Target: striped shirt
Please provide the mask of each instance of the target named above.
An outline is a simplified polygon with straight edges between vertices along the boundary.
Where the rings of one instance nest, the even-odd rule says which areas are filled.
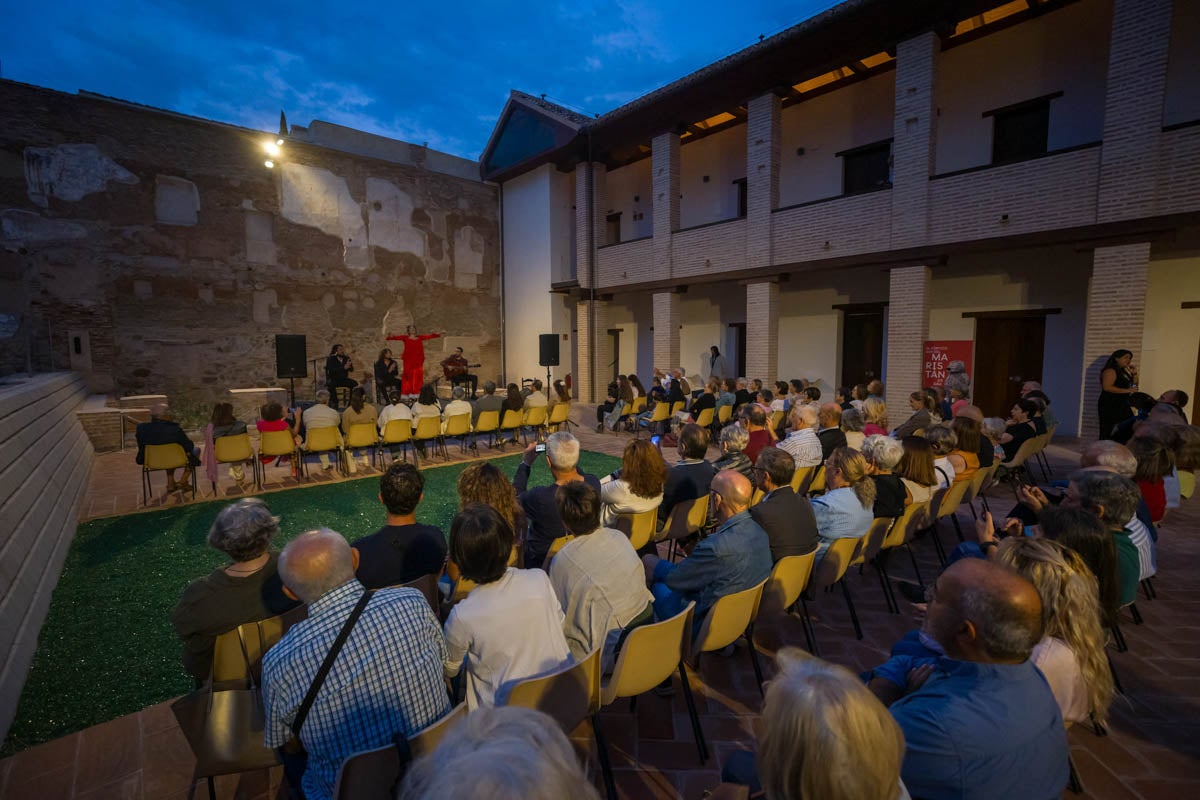
[[[331,798],[338,770],[345,759],[356,752],[389,744],[396,733],[411,735],[445,715],[450,707],[441,673],[447,651],[439,625],[423,595],[415,589],[382,589],[373,596],[345,643],[319,691],[302,728],[301,741],[309,757],[302,783],[307,800],[325,800]],[[263,688],[266,722],[265,745],[279,748],[292,737],[291,725],[313,679],[364,589],[355,579],[329,591],[309,606],[309,618],[293,626],[263,658]]]

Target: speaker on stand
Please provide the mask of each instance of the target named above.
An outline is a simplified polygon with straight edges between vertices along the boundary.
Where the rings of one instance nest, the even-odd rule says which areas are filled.
[[[559,334],[539,334],[539,365],[547,367],[547,373],[545,389],[548,397],[551,390],[551,372],[550,367],[559,365]]]
[[[277,377],[290,379],[290,406],[295,408],[295,379],[307,377],[306,340],[305,335],[277,334],[275,338]]]

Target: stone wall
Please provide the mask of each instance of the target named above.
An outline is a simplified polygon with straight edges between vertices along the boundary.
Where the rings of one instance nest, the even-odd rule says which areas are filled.
[[[299,141],[287,141],[268,170],[264,148],[276,136],[84,94],[72,95],[0,80],[0,304],[0,374],[24,368],[32,345],[36,368],[73,368],[85,374],[90,390],[123,394],[167,393],[172,401],[203,406],[232,388],[275,385],[274,334],[306,333],[308,358],[323,360],[333,342],[345,344],[360,381],[391,333],[402,333],[407,323],[447,336],[426,343],[426,366],[435,371],[445,349],[462,345],[483,378],[499,378],[501,359],[498,202],[495,187],[430,168],[453,158],[410,146],[409,158],[387,161]],[[314,387],[311,380],[296,382],[299,397],[309,396]]]

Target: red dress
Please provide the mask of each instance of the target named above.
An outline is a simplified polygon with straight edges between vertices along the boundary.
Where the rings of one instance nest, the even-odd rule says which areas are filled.
[[[402,335],[386,337],[390,340],[400,341],[404,343],[404,349],[401,355],[402,371],[401,392],[406,395],[415,395],[419,393],[424,380],[424,361],[425,357],[423,341],[431,339],[440,338],[440,334],[434,333],[415,336]]]

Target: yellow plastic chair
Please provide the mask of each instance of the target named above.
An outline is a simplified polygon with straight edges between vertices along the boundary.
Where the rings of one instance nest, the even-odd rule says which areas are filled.
[[[522,425],[522,434],[523,440],[527,442],[527,438],[524,429],[529,428],[535,433],[546,425],[547,413],[545,406],[536,406],[525,409]]]
[[[796,605],[800,604],[802,611],[800,617],[807,641],[809,651],[816,654],[814,636],[803,593],[811,578],[816,559],[816,549],[808,554],[784,557],[775,563],[763,594],[759,614],[768,616],[781,613],[794,614]]]
[[[669,405],[665,402],[660,402],[656,405],[652,414],[646,421],[646,427],[652,432],[657,429],[657,426],[666,423],[671,417]],[[641,425],[635,432],[635,438],[640,438]]]
[[[489,434],[490,441],[489,447],[493,446],[496,432],[499,430],[500,412],[495,410],[481,412],[474,426],[474,434],[472,440],[472,447],[475,447],[479,434],[484,433]]]
[[[288,457],[295,461],[297,457],[297,447],[294,436],[291,430],[260,432],[258,453],[260,457],[273,457],[277,458]],[[266,482],[266,464],[262,464],[260,475],[262,483]]]
[[[523,423],[523,412],[509,409],[504,411],[501,423],[498,430],[502,446],[507,442],[507,438],[504,434],[512,433],[512,439],[515,443]]]
[[[882,573],[888,594],[891,595],[893,607],[898,607],[891,586],[891,580],[888,571],[888,552],[894,549],[903,548],[908,552],[918,582],[923,588],[924,584],[913,548],[912,543],[917,533],[926,527],[930,503],[926,501],[908,504],[903,515],[897,518],[884,538],[880,550],[883,556],[876,559],[876,566]]]
[[[692,601],[678,614],[664,621],[640,626],[629,631],[625,637],[610,676],[601,685],[601,706],[608,706],[620,698],[631,698],[630,712],[635,711],[637,698],[669,679],[673,672],[678,671],[689,711],[698,752],[702,764],[707,760],[708,754],[683,658],[690,652],[690,642],[695,601]],[[602,766],[610,761],[606,752],[600,755]]]
[[[784,417],[784,413],[782,410],[778,410],[771,413],[769,424],[771,430],[778,431],[780,425],[783,421]]]
[[[467,413],[451,416],[445,420],[443,433],[442,436],[444,449],[446,440],[450,438],[457,438],[460,442],[460,453],[466,454],[467,438],[470,432],[470,423],[471,415]]]
[[[304,476],[307,477],[307,466],[303,458],[308,455],[318,455],[324,453],[331,453],[335,454],[337,470],[345,475],[342,464],[342,458],[344,454],[342,437],[338,428],[334,427],[326,427],[307,430],[305,439],[299,451],[300,462]]]
[[[623,424],[628,425],[630,419],[631,419],[634,412],[634,406],[632,402],[623,404],[622,411],[617,420],[617,427]],[[615,435],[616,429],[614,426],[613,432]]]
[[[394,453],[392,449],[396,444],[401,446],[403,459],[407,462],[407,447],[412,438],[412,421],[405,419],[391,420],[386,424],[381,437],[380,446],[377,450],[380,462],[380,468],[382,472],[382,454],[385,449],[391,454],[394,462]]]
[[[943,566],[946,562],[946,555],[939,535],[938,524],[940,520],[949,517],[953,524],[960,542],[965,540],[955,513],[963,499],[969,487],[970,481],[962,481],[936,492],[930,502],[929,519],[929,530],[940,560]]]
[[[256,486],[261,487],[258,469],[258,461],[252,448],[248,431],[238,435],[219,437],[214,440],[214,456],[217,464],[239,464],[250,463]],[[212,485],[214,496],[216,495],[217,481],[213,480]]]
[[[334,800],[393,800],[395,783],[402,777],[399,755],[395,745],[390,743],[381,747],[356,753],[345,760],[339,769],[333,794]],[[457,722],[467,714],[467,706],[462,702],[440,719],[408,738],[408,746],[414,759],[432,752]]]
[[[756,488],[753,492],[751,497],[750,506],[752,507],[758,504],[765,496],[765,492],[761,489]]]
[[[454,584],[449,602],[451,604],[458,602],[469,594],[478,585],[473,581],[464,577],[460,577]],[[521,543],[516,543],[511,551],[507,566],[512,567],[517,567],[520,557],[520,553]]]
[[[698,413],[695,424],[703,428],[710,428],[714,425],[715,413],[713,408],[706,408]]]
[[[154,471],[167,471],[181,468],[190,472],[192,499],[195,499],[196,481],[196,466],[190,462],[188,455],[180,444],[173,443],[161,445],[146,445],[144,449],[142,476],[144,496],[144,505],[148,503],[148,497],[152,495],[150,478],[150,474]]]
[[[685,401],[676,401],[671,407],[670,416],[674,416],[680,412],[684,410],[686,404]]]
[[[290,627],[307,617],[307,606],[301,605],[284,614],[258,621],[245,623],[216,637],[213,649],[213,657],[210,680],[216,685],[250,681],[252,677],[249,670],[260,670],[263,655],[280,640]]]
[[[352,424],[346,434],[345,446],[347,459],[354,458],[354,450],[365,449],[370,453],[372,464],[377,460],[377,450],[379,442],[379,435],[374,423],[365,422]]]
[[[564,546],[575,538],[574,535],[569,534],[553,540],[548,550],[542,566],[543,570],[548,572],[553,558]]]
[[[700,657],[703,653],[721,650],[731,644],[744,635],[748,644],[753,668],[762,694],[763,677],[753,638],[753,627],[760,607],[764,589],[769,578],[750,588],[718,598],[708,612],[692,646],[689,662],[698,670]]]
[[[1194,471],[1180,470],[1178,476],[1180,487],[1181,498],[1186,499],[1190,499],[1193,495],[1195,491],[1196,479]]]
[[[733,407],[730,405],[722,405],[717,411],[717,418],[718,422],[721,426],[725,426],[731,420]]]
[[[564,732],[569,735],[586,719],[590,718],[596,739],[598,752],[609,798],[616,798],[616,790],[608,757],[608,749],[598,723],[598,712],[600,707],[601,647],[597,649],[577,663],[563,667],[547,675],[518,682],[509,691],[505,705],[531,708],[547,714],[556,720]]]
[[[839,538],[832,542],[817,566],[810,584],[809,596],[816,596],[814,594],[838,583],[841,587],[855,631],[856,637],[860,641],[864,638],[862,632],[849,589],[844,580],[845,573],[854,559],[862,543],[862,538]]]
[[[620,515],[616,523],[615,527],[625,533],[629,537],[632,547],[636,550],[640,550],[648,544],[653,537],[657,526],[657,516],[658,506],[654,508],[635,514],[626,514]]]
[[[632,414],[638,414],[644,412],[647,406],[647,397],[644,395],[640,395],[634,399],[632,406]]]
[[[807,494],[811,495],[820,493],[824,493],[827,489],[826,484],[826,473],[824,465],[820,465],[815,474],[810,481],[807,490]]]
[[[549,418],[546,423],[547,427],[551,427],[556,431],[565,425],[569,429],[571,422],[569,418],[570,406],[570,402],[561,402],[554,405],[550,413]]]
[[[800,467],[795,470],[792,478],[791,485],[794,491],[798,496],[803,497],[807,494],[810,485],[814,478],[816,471],[822,467],[818,466],[814,466]]]
[[[655,541],[669,540],[668,560],[673,561],[680,541],[702,532],[707,524],[707,519],[709,498],[707,494],[702,497],[678,503],[673,507],[659,532],[660,536]]]
[[[448,461],[448,454],[445,453],[441,433],[441,421],[439,417],[433,416],[425,416],[417,420],[416,430],[412,434],[413,444],[431,442],[434,454],[440,446],[442,446],[444,459]],[[414,461],[417,456],[414,452]]]
[[[1038,446],[1037,437],[1033,437],[1023,442],[1011,460],[1000,463],[1007,471],[1006,480],[1011,480],[1015,498],[1020,499],[1017,490],[1022,475],[1031,477],[1025,464],[1037,451]]]

